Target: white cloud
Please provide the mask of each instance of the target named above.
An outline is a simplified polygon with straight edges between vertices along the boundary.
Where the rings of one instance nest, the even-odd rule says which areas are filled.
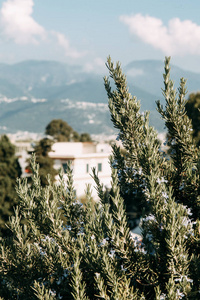
[[[34,6],[33,0],[6,0],[2,5],[0,12],[0,17],[2,32],[7,38],[13,40],[18,44],[38,43],[38,38],[45,38],[45,29],[34,20],[32,16],[33,8],[33,4]]]
[[[26,44],[38,44],[41,40],[52,43],[56,43],[64,50],[67,57],[74,58],[79,58],[84,56],[87,52],[80,52],[73,48],[70,44],[69,40],[62,33],[53,31],[48,31],[34,20],[32,16],[34,3],[34,0],[7,0],[4,1],[0,10],[0,19],[1,37],[15,42],[17,44],[25,45]],[[51,36],[53,33],[54,39],[52,40]]]
[[[78,58],[82,57],[86,55],[86,52],[80,52],[75,49],[71,47],[69,40],[65,37],[65,35],[59,32],[53,31],[52,32],[52,33],[56,38],[59,45],[64,49],[65,53],[66,56],[72,58]]]
[[[161,50],[165,55],[175,55],[196,54],[200,55],[200,27],[196,24],[189,20],[182,21],[178,18],[171,19],[168,23],[168,27],[164,25],[161,19],[156,18],[149,16],[143,16],[140,14],[135,14],[137,15],[127,16],[125,15],[120,17],[120,21],[127,25],[131,34],[135,35],[140,38],[144,42],[152,46],[157,49]]]

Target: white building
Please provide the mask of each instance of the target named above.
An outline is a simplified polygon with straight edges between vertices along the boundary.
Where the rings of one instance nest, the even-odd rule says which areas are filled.
[[[58,142],[53,144],[52,150],[49,155],[54,161],[54,168],[58,170],[61,166],[66,171],[68,162],[71,161],[71,165],[73,170],[74,186],[77,196],[81,197],[85,195],[86,184],[90,184],[92,188],[92,195],[94,199],[97,198],[97,194],[95,188],[94,189],[95,184],[93,179],[91,176],[92,172],[92,168],[96,168],[100,181],[104,186],[109,188],[111,185],[111,171],[109,163],[109,157],[111,154],[111,146],[107,144],[97,144],[90,142],[80,143],[82,142]]]

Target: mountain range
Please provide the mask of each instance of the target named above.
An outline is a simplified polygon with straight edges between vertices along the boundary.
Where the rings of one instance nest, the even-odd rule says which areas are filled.
[[[44,133],[46,125],[53,119],[63,119],[79,133],[86,132],[93,134],[103,134],[110,135],[116,132],[110,120],[107,102],[107,96],[104,88],[103,77],[104,76],[86,72],[79,66],[74,66],[54,61],[23,61],[23,62],[11,65],[7,64],[0,64],[0,133],[14,133],[17,131],[26,131]],[[127,76],[129,91],[139,99],[141,99],[141,110],[150,110],[150,122],[159,131],[163,131],[163,124],[157,111],[155,101],[159,99],[162,101],[163,76],[164,62],[155,60],[144,60],[140,61],[134,61],[122,68]],[[187,82],[188,94],[200,90],[200,74],[191,72],[172,66],[171,69],[171,77],[175,82],[175,86],[178,86],[181,77],[188,78]],[[105,69],[105,75],[108,75],[106,68]]]

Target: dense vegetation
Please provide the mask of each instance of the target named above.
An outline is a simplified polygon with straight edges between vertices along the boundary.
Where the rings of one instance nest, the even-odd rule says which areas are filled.
[[[122,155],[119,148],[113,145],[112,172],[112,192],[109,201],[105,196],[103,188],[94,170],[93,176],[96,183],[100,200],[92,206],[90,188],[86,191],[87,202],[83,207],[74,194],[72,171],[69,169],[66,183],[61,172],[59,185],[52,184],[49,178],[47,187],[41,187],[39,171],[33,156],[32,163],[33,172],[31,189],[25,181],[18,180],[18,194],[20,198],[20,204],[9,224],[13,236],[1,241],[0,260],[0,293],[3,299],[71,299],[82,300],[91,299],[120,300],[134,299],[138,300],[165,299],[171,300],[180,299],[199,299],[200,283],[200,200],[199,196],[200,164],[199,152],[192,138],[192,126],[185,110],[185,80],[181,78],[179,90],[177,94],[170,78],[169,57],[165,62],[164,87],[163,91],[166,102],[165,109],[157,102],[158,110],[165,121],[170,139],[166,142],[170,149],[168,158],[161,150],[156,131],[148,123],[148,113],[141,114],[139,101],[128,92],[125,75],[123,75],[120,64],[114,65],[109,57],[107,64],[110,76],[117,90],[112,90],[109,78],[105,77],[105,87],[108,95],[111,117],[115,127],[119,130],[119,137],[127,153]],[[124,205],[125,194],[130,202],[144,210],[141,222],[142,242],[136,238],[131,238]],[[20,225],[20,217],[26,219],[26,225]]]
[[[91,138],[89,134],[88,133],[84,133],[80,134],[74,130],[72,128],[68,123],[60,119],[53,119],[46,127],[45,134],[52,136],[58,142],[67,142],[71,141],[76,142],[86,142],[91,141]]]
[[[14,212],[14,208],[18,201],[18,196],[15,189],[16,183],[16,179],[21,176],[21,168],[19,164],[18,159],[15,155],[15,148],[12,144],[7,136],[3,135],[0,139],[0,236],[8,234],[8,230],[6,228],[5,223],[8,222],[9,218]]]
[[[200,94],[198,91],[197,93],[193,93],[189,95],[189,98],[186,104],[186,111],[189,118],[191,119],[193,128],[193,136],[197,144],[197,146],[200,146],[200,108]]]
[[[36,159],[36,163],[38,163],[40,168],[39,169],[39,174],[42,187],[48,184],[47,176],[48,174],[52,181],[54,181],[55,176],[57,173],[57,172],[54,168],[54,162],[48,155],[51,150],[51,148],[53,144],[53,140],[47,138],[43,138],[36,144],[34,148],[34,152]],[[27,171],[28,169],[29,173],[32,173],[31,168],[31,164],[30,161],[28,166],[27,167]]]

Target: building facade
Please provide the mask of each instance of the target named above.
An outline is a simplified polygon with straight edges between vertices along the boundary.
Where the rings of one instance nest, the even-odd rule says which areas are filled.
[[[111,188],[111,171],[109,163],[109,157],[111,154],[111,146],[108,144],[96,144],[92,142],[87,142],[83,143],[77,142],[58,142],[53,144],[52,150],[49,155],[54,161],[54,168],[57,169],[63,167],[64,171],[67,171],[68,164],[70,161],[73,172],[74,186],[77,197],[84,197],[85,193],[86,185],[91,185],[93,199],[97,199],[97,193],[95,189],[95,184],[93,179],[91,175],[92,173],[92,168],[95,168],[98,173],[99,178],[101,183],[107,188]]]

